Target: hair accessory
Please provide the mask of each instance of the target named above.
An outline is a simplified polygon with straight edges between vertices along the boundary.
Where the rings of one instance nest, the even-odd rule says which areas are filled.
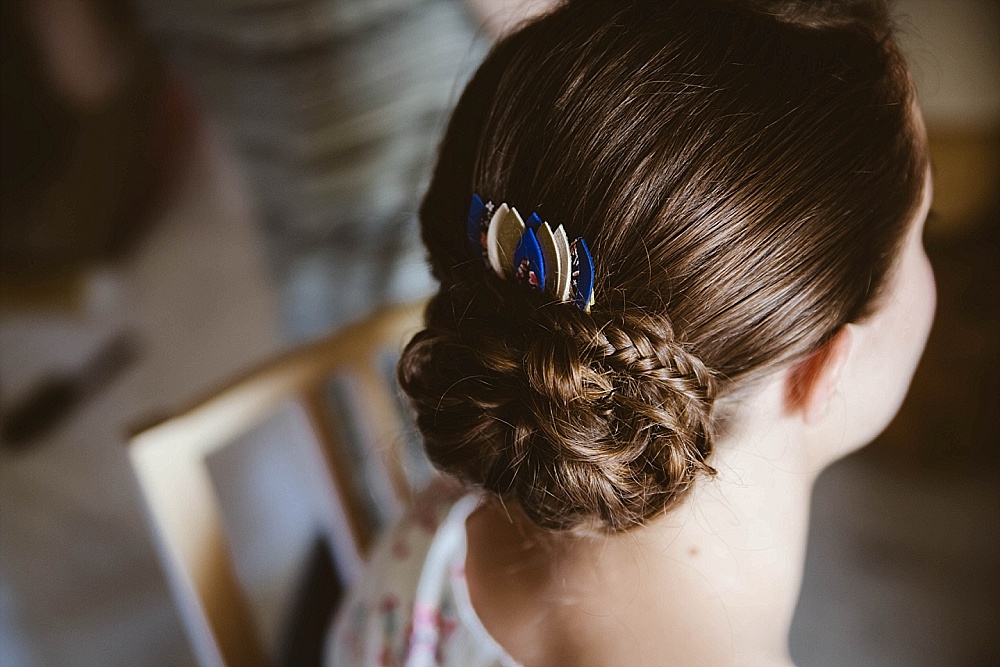
[[[513,256],[514,275],[515,281],[524,284],[544,290],[546,282],[545,264],[542,251],[533,229],[529,227],[521,237]]]
[[[567,300],[568,274],[568,261],[562,257],[557,247],[558,240],[547,223],[543,223],[534,231],[542,254],[546,277],[545,286],[551,292],[561,301]],[[568,254],[568,242],[566,248]]]
[[[592,257],[584,239],[580,236],[570,243],[565,229],[560,224],[555,230],[535,212],[524,222],[516,209],[505,203],[494,205],[492,201],[485,202],[477,195],[473,195],[467,219],[467,234],[470,252],[490,266],[497,275],[540,290],[548,290],[561,302],[572,302],[588,313],[594,302],[594,266]]]
[[[572,295],[573,301],[582,309],[588,312],[593,303],[593,284],[594,270],[592,257],[583,237],[576,239],[570,246]]]
[[[493,215],[495,208],[492,202],[484,203],[478,195],[473,195],[467,219],[467,233],[470,250],[476,255],[486,258],[486,242],[489,223]]]
[[[514,253],[526,228],[518,212],[505,204],[501,204],[491,220],[487,235],[487,254],[490,265],[497,274],[503,277],[509,277],[513,271],[513,259]]]

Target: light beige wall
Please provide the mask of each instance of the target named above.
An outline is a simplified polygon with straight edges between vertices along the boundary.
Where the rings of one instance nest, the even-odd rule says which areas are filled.
[[[1000,124],[1000,3],[995,0],[897,0],[896,8],[901,18],[901,43],[909,58],[927,122],[937,127],[995,127]]]
[[[959,233],[977,225],[994,224],[1000,198],[1000,3],[996,0],[897,0],[896,8],[900,18],[900,40],[909,60],[927,124],[935,170],[935,208],[941,216],[928,228],[930,233]]]

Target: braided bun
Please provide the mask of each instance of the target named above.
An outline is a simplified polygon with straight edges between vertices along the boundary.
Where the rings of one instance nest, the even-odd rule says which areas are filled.
[[[400,384],[412,400],[431,460],[445,471],[503,497],[517,501],[531,519],[543,527],[565,529],[596,521],[611,530],[624,530],[664,511],[688,489],[698,473],[711,470],[705,461],[712,448],[711,411],[716,388],[712,373],[676,340],[666,317],[637,311],[583,313],[568,304],[544,302],[542,296],[511,294],[501,286],[491,295],[456,289],[441,292],[428,307],[427,328],[409,343],[399,368]],[[504,296],[518,300],[517,307],[503,307]]]

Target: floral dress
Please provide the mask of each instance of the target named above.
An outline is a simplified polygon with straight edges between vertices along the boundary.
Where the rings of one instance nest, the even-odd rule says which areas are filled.
[[[437,482],[423,494],[412,511],[381,540],[362,579],[351,592],[335,618],[326,646],[326,666],[332,667],[519,667],[485,630],[470,603],[464,570],[466,547],[465,520],[480,502],[476,495],[465,495],[453,485]]]

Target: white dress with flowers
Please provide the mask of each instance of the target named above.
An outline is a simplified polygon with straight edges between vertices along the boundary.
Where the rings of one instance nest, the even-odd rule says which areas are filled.
[[[479,505],[476,495],[463,495],[447,484],[435,484],[423,494],[412,511],[381,540],[362,579],[351,592],[338,613],[327,641],[325,662],[328,667],[518,667],[485,630],[470,604],[464,571],[466,548],[465,518]]]

